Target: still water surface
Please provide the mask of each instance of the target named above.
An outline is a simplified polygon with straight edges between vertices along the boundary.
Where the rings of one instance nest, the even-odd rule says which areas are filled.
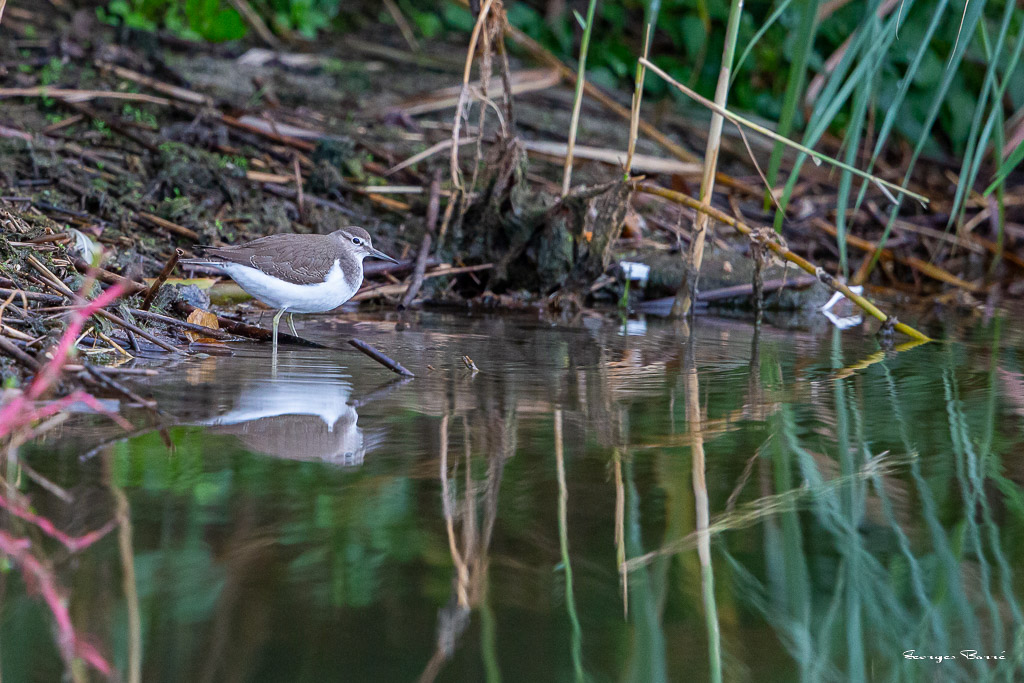
[[[823,328],[785,331],[704,317],[690,331],[672,323],[587,317],[571,325],[553,325],[533,318],[424,314],[396,331],[396,321],[369,316],[307,323],[301,334],[329,344],[357,335],[399,359],[419,376],[403,382],[356,353],[283,347],[274,377],[267,347],[236,345],[232,354],[169,361],[161,376],[125,384],[158,400],[161,414],[130,413],[140,432],[127,439],[106,421],[80,415],[21,452],[26,463],[69,492],[68,504],[23,480],[38,509],[73,534],[95,529],[124,509],[132,526],[57,564],[75,622],[128,679],[133,652],[140,656],[142,681],[698,681],[1021,680],[1024,645],[1021,604],[1024,548],[1024,371],[1020,340],[997,319],[961,340],[884,353],[873,338]],[[0,627],[2,681],[57,680],[61,670],[44,608],[15,580],[7,583]],[[1006,659],[972,660],[963,650]],[[949,660],[910,659],[907,652]]]

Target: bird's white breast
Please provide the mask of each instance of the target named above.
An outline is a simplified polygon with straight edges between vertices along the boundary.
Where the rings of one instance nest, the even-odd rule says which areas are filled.
[[[344,276],[339,261],[336,259],[324,282],[307,285],[294,284],[270,276],[255,268],[235,263],[220,264],[221,270],[230,277],[245,291],[266,304],[276,309],[284,309],[291,313],[312,313],[329,311],[342,305],[353,296],[362,280],[361,262],[359,266],[360,271],[355,286],[350,285]]]

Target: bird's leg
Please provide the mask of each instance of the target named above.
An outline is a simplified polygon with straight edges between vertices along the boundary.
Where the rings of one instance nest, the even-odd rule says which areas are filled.
[[[288,320],[290,328],[292,335],[298,337],[296,329],[294,325],[294,317],[292,313],[288,313]]]
[[[273,343],[273,353],[276,359],[278,344],[278,329],[280,320],[286,309],[282,309],[273,317],[273,331],[272,335]]]

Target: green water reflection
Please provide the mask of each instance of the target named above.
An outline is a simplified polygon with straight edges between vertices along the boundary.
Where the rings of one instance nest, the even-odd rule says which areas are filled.
[[[1024,384],[1020,337],[996,320],[964,340],[887,353],[852,332],[755,330],[747,323],[700,319],[692,330],[671,323],[621,324],[594,316],[560,327],[530,318],[426,314],[401,327],[380,318],[309,325],[304,332],[328,343],[354,333],[399,358],[419,376],[404,384],[352,353],[284,349],[274,378],[264,348],[238,347],[234,355],[185,359],[134,389],[158,398],[163,414],[130,413],[140,432],[125,440],[105,422],[79,415],[20,453],[28,465],[69,492],[67,503],[21,477],[38,510],[69,532],[85,532],[115,517],[120,500],[131,523],[77,556],[53,555],[76,624],[130,681],[135,656],[141,681],[845,681],[1018,680],[1024,651],[1021,611],[1024,460],[1021,455]],[[0,662],[4,682],[58,680],[62,671],[45,611],[10,572],[3,585]],[[905,658],[908,652],[956,657],[941,662]],[[967,659],[960,650],[1006,656],[1001,660]],[[461,356],[470,355],[481,372],[469,372]]]

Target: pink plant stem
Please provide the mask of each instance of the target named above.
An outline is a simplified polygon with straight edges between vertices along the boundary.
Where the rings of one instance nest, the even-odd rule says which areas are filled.
[[[78,308],[73,312],[67,328],[61,338],[52,360],[47,363],[31,384],[26,394],[27,400],[35,400],[56,381],[85,322],[94,312],[104,307],[118,298],[125,288],[120,284],[116,284],[100,294],[97,298]]]
[[[31,547],[28,539],[16,538],[0,530],[0,552],[8,556],[20,567],[27,586],[39,590],[53,615],[58,629],[58,644],[66,664],[70,665],[75,658],[79,657],[104,675],[111,675],[111,666],[99,652],[77,634],[72,623],[69,612],[59,591],[53,573],[40,562],[30,551]]]
[[[0,507],[12,514],[39,527],[41,531],[60,542],[71,552],[76,552],[89,546],[104,536],[116,526],[116,520],[112,520],[99,529],[78,537],[69,536],[55,527],[51,520],[33,513],[0,494]]]
[[[58,402],[56,408],[51,409],[52,404],[38,410],[32,409],[32,403],[57,381],[78,336],[85,322],[93,313],[114,301],[125,290],[122,284],[116,284],[102,293],[94,300],[74,310],[68,325],[59,342],[53,357],[36,376],[24,394],[13,399],[0,408],[0,438],[36,420],[58,412],[65,407],[72,396],[105,414],[110,415],[109,411],[102,409],[92,396],[83,392],[76,392]],[[119,420],[119,424],[124,428],[127,423]]]

